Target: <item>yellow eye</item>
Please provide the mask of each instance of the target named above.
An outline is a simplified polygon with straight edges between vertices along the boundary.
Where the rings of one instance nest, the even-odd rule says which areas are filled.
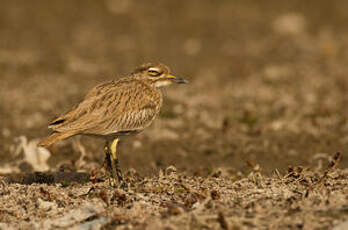
[[[152,69],[149,69],[148,71],[149,75],[154,76],[159,76],[161,73],[156,70]]]

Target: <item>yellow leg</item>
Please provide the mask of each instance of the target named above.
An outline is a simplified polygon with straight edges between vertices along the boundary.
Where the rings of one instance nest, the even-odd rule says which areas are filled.
[[[116,159],[117,159],[117,146],[119,139],[115,138],[112,142],[110,146],[113,158]]]
[[[112,161],[112,154],[109,147],[109,143],[107,141],[106,144],[104,148],[105,154],[106,155],[105,158],[106,166],[110,174],[109,180],[110,186],[114,186],[113,187],[116,185],[115,181],[115,177],[116,177]]]
[[[110,146],[111,154],[111,159],[112,171],[113,169],[112,175],[114,179],[114,183],[117,176],[118,182],[123,182],[123,178],[121,170],[119,166],[119,161],[117,155],[117,145],[119,141],[119,139],[115,138],[112,142]]]

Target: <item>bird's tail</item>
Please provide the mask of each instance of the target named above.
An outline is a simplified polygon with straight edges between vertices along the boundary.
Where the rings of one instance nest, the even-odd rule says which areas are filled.
[[[63,133],[55,132],[51,134],[51,135],[39,142],[38,146],[45,147],[49,146],[60,140],[65,139],[74,135],[75,135],[75,132],[69,132]]]

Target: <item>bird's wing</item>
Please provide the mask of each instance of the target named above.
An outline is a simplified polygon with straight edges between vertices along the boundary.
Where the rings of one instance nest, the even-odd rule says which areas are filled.
[[[68,126],[72,124],[74,120],[75,120],[80,117],[84,116],[88,109],[86,108],[90,107],[93,102],[98,99],[104,88],[110,88],[114,85],[114,81],[108,81],[110,82],[105,82],[98,85],[91,89],[84,98],[83,101],[75,105],[71,110],[64,114],[58,117],[49,124],[49,128],[50,128],[55,131],[63,131],[68,128]]]
[[[79,133],[87,134],[104,135],[125,131],[129,131],[141,129],[151,123],[158,111],[157,104],[157,97],[153,97],[153,90],[145,84],[135,84],[131,81],[123,80],[125,81],[111,82],[107,84],[102,84],[94,88],[88,93],[83,101],[71,111],[61,117],[61,118],[54,121],[51,126],[54,131],[65,132],[73,130],[79,130]]]

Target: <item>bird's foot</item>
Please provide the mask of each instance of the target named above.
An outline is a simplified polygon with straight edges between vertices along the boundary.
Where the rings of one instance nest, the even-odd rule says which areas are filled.
[[[115,177],[114,179],[111,175],[109,179],[109,184],[110,186],[115,188],[117,183]]]
[[[115,187],[119,187],[123,189],[127,188],[128,187],[124,179],[123,174],[120,168],[116,167],[117,168],[113,170],[111,167],[109,171],[110,172],[109,181],[110,186]]]

